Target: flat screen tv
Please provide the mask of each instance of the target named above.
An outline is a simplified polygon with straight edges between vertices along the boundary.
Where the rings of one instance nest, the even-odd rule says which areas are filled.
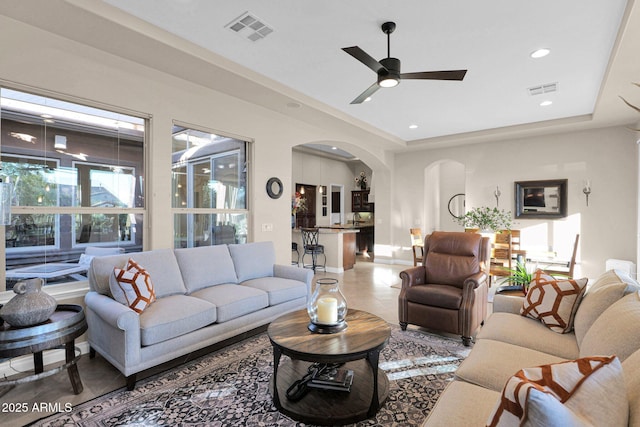
[[[530,207],[545,207],[544,187],[530,187],[524,189],[524,193],[523,204],[525,208]]]

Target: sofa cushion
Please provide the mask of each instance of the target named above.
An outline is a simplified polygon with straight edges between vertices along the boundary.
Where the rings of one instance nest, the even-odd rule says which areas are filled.
[[[90,289],[102,294],[111,296],[109,285],[109,280],[113,272],[113,267],[123,268],[126,264],[129,258],[144,266],[146,271],[150,274],[154,281],[154,290],[157,298],[175,294],[184,294],[186,291],[176,259],[172,249],[159,249],[157,250],[118,255],[102,256],[94,258],[89,269],[89,277]]]
[[[192,332],[216,321],[216,306],[203,300],[184,295],[173,295],[159,298],[140,315],[140,322],[141,344],[145,346],[151,345]]]
[[[640,350],[638,350],[622,362],[629,404],[629,426],[640,426]]]
[[[560,425],[564,426],[579,425],[604,426],[602,425],[626,426],[628,421],[628,405],[622,368],[619,359],[614,356],[597,356],[536,367],[522,369],[509,379],[494,410],[487,423],[488,426],[505,426],[509,425],[538,426]]]
[[[494,404],[500,397],[500,393],[495,391],[462,381],[452,381],[444,390],[422,426],[437,427],[468,426],[484,426],[486,421],[494,406]]]
[[[572,279],[556,279],[540,270],[534,273],[533,280],[525,298],[521,313],[524,316],[539,320],[554,332],[563,333],[571,332],[573,326],[573,320],[588,281],[586,278],[576,280]]]
[[[231,284],[222,284],[215,286],[202,289],[191,294],[191,296],[202,299],[213,304],[217,307],[217,323],[222,323],[227,321],[259,310],[269,305],[269,298],[267,293],[258,289],[246,286]]]
[[[589,289],[586,293],[576,313],[574,321],[574,328],[577,341],[580,345],[586,334],[597,318],[611,305],[623,297],[627,285],[624,283],[618,283],[599,287],[595,289]]]
[[[136,312],[140,314],[150,305],[156,300],[153,284],[150,276],[147,271],[134,261],[130,259],[127,264],[125,269],[115,268],[109,284],[111,292],[115,300],[127,306]]]
[[[546,353],[507,343],[487,339],[483,339],[476,342],[468,357],[462,362],[455,374],[457,378],[496,391],[501,391],[509,378],[517,371],[528,366],[536,366],[560,362],[566,359],[551,355]]]
[[[635,291],[640,290],[640,284],[626,273],[622,271],[613,269],[605,272],[601,274],[595,282],[588,287],[587,292],[592,289],[596,289],[601,286],[606,286],[612,284],[619,283],[623,283],[627,284],[627,289],[625,293],[627,294]]]
[[[629,356],[640,348],[640,291],[628,295],[614,303],[599,316],[585,335],[580,347],[580,356],[615,354],[623,361]]]
[[[574,327],[578,343],[582,343],[585,335],[596,319],[612,304],[627,294],[640,289],[640,285],[626,274],[616,270],[609,270],[601,275],[593,284],[588,286],[587,290],[583,299],[578,308],[574,321]]]
[[[418,303],[418,304],[445,308],[448,309],[457,310],[460,308],[462,301],[462,289],[454,286],[434,284],[427,285],[420,285],[412,286],[407,289],[405,294],[408,301]]]
[[[269,241],[258,242],[243,244],[232,244],[228,246],[235,268],[237,278],[239,282],[261,277],[267,277],[275,275],[273,271],[276,258],[273,243]]]
[[[476,340],[486,339],[490,339],[533,349],[568,359],[576,359],[579,355],[579,348],[574,333],[560,334],[553,332],[540,322],[517,314],[498,312],[491,315],[487,320],[476,336]]]
[[[252,279],[242,283],[242,285],[262,290],[268,294],[269,305],[273,306],[284,302],[306,297],[307,293],[306,283],[295,280],[273,277],[264,277],[262,278]]]
[[[233,261],[226,245],[215,245],[192,248],[187,248],[175,249],[174,251],[183,279],[187,292],[190,293],[206,287],[220,284],[237,283],[237,279]]]

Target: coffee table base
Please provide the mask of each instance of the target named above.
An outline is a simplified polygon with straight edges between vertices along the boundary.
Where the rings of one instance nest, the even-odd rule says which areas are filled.
[[[371,366],[364,358],[345,364],[344,369],[350,369],[354,371],[354,377],[351,392],[346,392],[312,389],[300,400],[296,402],[289,401],[286,397],[286,390],[292,383],[301,378],[306,374],[311,363],[298,360],[287,359],[281,361],[278,371],[277,387],[280,406],[279,410],[297,421],[321,425],[337,425],[354,423],[374,416],[379,408],[371,408],[373,385],[373,378]],[[378,369],[378,399],[380,407],[386,400],[389,393],[389,381],[384,371]],[[270,389],[273,390],[273,376]]]

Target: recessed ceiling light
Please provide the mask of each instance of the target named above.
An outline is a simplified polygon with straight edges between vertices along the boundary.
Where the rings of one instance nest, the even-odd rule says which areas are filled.
[[[338,147],[334,146],[330,148],[333,150],[337,150],[337,148]]]
[[[372,100],[372,98],[371,97],[367,97],[363,102],[368,102]]]
[[[553,102],[549,100],[544,100],[546,101],[541,102],[539,105],[543,107],[544,107],[552,105]]]
[[[542,48],[534,51],[530,54],[531,57],[535,59],[541,58],[546,56],[550,53],[550,49],[546,48]]]
[[[414,124],[413,124],[409,125],[410,130],[411,129],[415,129],[418,128],[418,125]]]

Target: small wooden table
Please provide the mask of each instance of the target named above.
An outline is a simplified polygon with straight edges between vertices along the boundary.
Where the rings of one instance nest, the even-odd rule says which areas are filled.
[[[75,357],[75,340],[87,330],[87,325],[83,308],[78,305],[59,304],[52,315],[46,322],[33,326],[20,328],[11,326],[5,322],[0,327],[0,357],[14,357],[33,353],[35,373],[30,376],[13,380],[0,381],[0,387],[11,386],[43,378],[54,374],[66,368],[75,394],[82,393],[83,387],[76,364],[80,357]],[[42,351],[58,347],[63,345],[65,349],[65,364],[56,368],[44,372]]]
[[[389,341],[391,329],[387,322],[372,314],[359,310],[349,309],[346,317],[347,329],[334,334],[316,334],[308,331],[309,317],[305,309],[284,315],[271,323],[268,328],[268,334],[274,351],[274,370],[272,379],[273,401],[278,410],[295,419],[303,422],[324,425],[335,425],[352,423],[373,417],[387,398],[389,391],[389,383],[386,374],[378,368],[379,354]],[[285,396],[287,388],[306,374],[311,363],[345,363],[344,369],[354,370],[354,378],[350,392],[319,390],[310,390],[308,394],[299,401],[293,402],[279,396]],[[283,354],[291,358],[280,363],[280,359]]]

